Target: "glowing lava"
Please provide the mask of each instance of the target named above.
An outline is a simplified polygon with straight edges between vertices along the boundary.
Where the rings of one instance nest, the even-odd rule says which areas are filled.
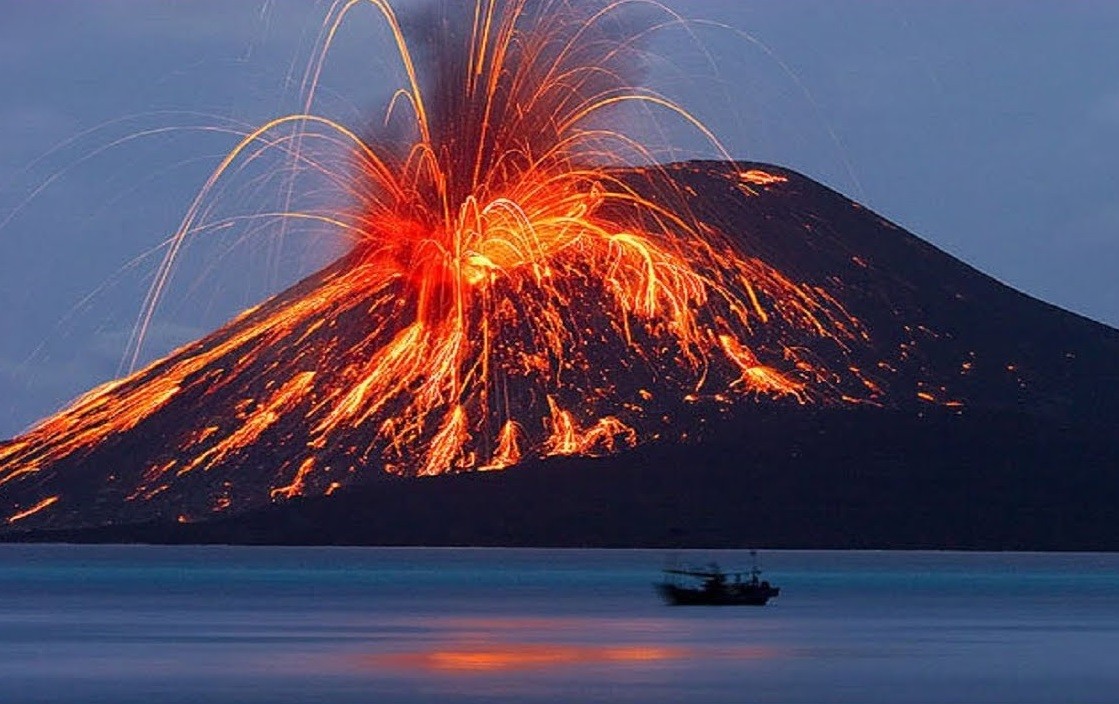
[[[837,301],[818,288],[799,284],[740,247],[716,225],[693,218],[670,169],[656,166],[649,148],[616,125],[651,109],[707,131],[684,110],[658,94],[635,86],[643,39],[662,22],[648,13],[617,18],[629,3],[505,0],[441,3],[428,18],[419,54],[387,1],[352,0],[334,3],[308,76],[307,111],[272,121],[244,138],[210,178],[173,241],[142,314],[140,337],[150,321],[183,240],[204,229],[205,200],[234,164],[270,147],[282,148],[303,168],[328,169],[306,155],[310,129],[326,130],[351,146],[351,162],[331,171],[352,197],[344,214],[291,213],[337,226],[352,242],[352,253],[314,279],[239,317],[218,332],[129,377],[94,390],[0,450],[0,484],[34,480],[39,471],[141,428],[166,438],[161,454],[115,476],[127,501],[151,501],[187,475],[243,465],[245,453],[260,443],[280,449],[267,495],[252,497],[237,489],[236,476],[204,485],[210,510],[330,491],[369,472],[422,475],[505,468],[531,456],[610,453],[674,431],[680,409],[696,403],[712,409],[759,397],[797,403],[843,401],[832,387],[838,375],[805,353],[805,341],[822,340],[843,350],[865,334]],[[353,8],[371,4],[392,29],[407,80],[388,108],[388,121],[405,140],[360,139],[354,130],[312,113],[315,86],[334,36]],[[748,195],[784,183],[784,177],[757,170],[730,171],[726,185]],[[53,495],[11,512],[14,521],[66,503]],[[168,425],[159,412],[173,406],[181,413],[208,408]],[[296,126],[301,135],[276,136]]]

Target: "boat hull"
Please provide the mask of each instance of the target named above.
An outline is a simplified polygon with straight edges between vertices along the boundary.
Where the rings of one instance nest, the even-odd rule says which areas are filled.
[[[684,587],[669,583],[662,583],[657,585],[658,590],[669,605],[680,606],[729,606],[738,605],[761,606],[766,605],[771,598],[778,596],[781,588],[764,585],[745,585],[717,590]]]

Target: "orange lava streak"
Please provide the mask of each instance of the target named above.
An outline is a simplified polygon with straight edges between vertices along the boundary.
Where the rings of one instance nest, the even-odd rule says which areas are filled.
[[[309,371],[297,374],[271,395],[262,407],[244,415],[238,419],[238,425],[208,450],[199,454],[185,467],[178,472],[182,474],[202,466],[212,466],[218,464],[232,452],[252,444],[259,438],[262,433],[292,410],[296,404],[308,392],[316,374]],[[195,442],[202,443],[213,433],[203,433]]]
[[[474,454],[463,454],[470,437],[466,413],[461,405],[456,405],[444,420],[442,425],[430,442],[427,463],[419,471],[419,476],[432,476],[445,472],[450,468],[469,468],[474,466]],[[449,466],[447,460],[452,462]]]
[[[59,500],[60,496],[51,496],[40,501],[26,510],[21,511],[11,516],[7,519],[7,523],[11,524],[33,515],[44,509],[48,508]]]
[[[722,335],[719,339],[724,351],[740,367],[741,377],[733,383],[740,384],[750,391],[766,394],[795,396],[799,399],[803,399],[802,393],[805,384],[791,380],[773,368],[761,364],[753,353],[734,338],[728,335]]]
[[[280,497],[289,499],[302,494],[304,489],[304,480],[314,467],[315,461],[315,457],[308,457],[303,461],[290,484],[270,490],[270,497]]]
[[[619,437],[624,445],[631,447],[637,443],[636,432],[616,417],[610,416],[598,419],[595,424],[586,430],[582,430],[570,411],[560,408],[552,397],[549,397],[550,418],[548,422],[551,428],[551,432],[545,444],[545,453],[549,455],[565,455],[607,453],[614,452],[617,448]]]
[[[493,458],[485,465],[478,468],[482,471],[499,470],[516,464],[521,460],[522,452],[520,448],[521,438],[523,432],[515,422],[507,421],[499,434],[498,443]]]
[[[756,169],[752,169],[741,173],[740,178],[744,181],[756,185],[765,186],[788,182],[787,178],[783,176],[771,174],[765,171]]]

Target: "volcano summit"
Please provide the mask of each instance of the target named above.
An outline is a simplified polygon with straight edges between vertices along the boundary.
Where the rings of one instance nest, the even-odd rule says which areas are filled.
[[[719,143],[684,109],[637,84],[644,37],[659,26],[651,17],[618,17],[620,4],[549,0],[434,4],[428,15],[402,24],[386,1],[369,0],[393,31],[407,79],[384,118],[394,139],[368,137],[310,111],[329,44],[354,3],[335,3],[307,75],[307,111],[275,120],[246,135],[208,180],[171,242],[141,316],[134,360],[184,241],[207,230],[208,199],[237,162],[272,147],[336,185],[349,204],[344,212],[303,211],[284,214],[335,228],[351,242],[348,255],[202,339],[127,377],[100,387],[0,448],[0,514],[8,532],[159,526],[150,539],[177,524],[233,525],[238,516],[308,508],[342,506],[355,517],[383,499],[353,500],[489,474],[521,476],[514,466],[599,460],[600,468],[648,457],[653,448],[691,448],[702,465],[706,446],[758,463],[764,446],[786,447],[788,428],[811,437],[871,416],[893,428],[901,418],[1027,418],[1051,427],[1090,428],[1119,411],[1116,332],[1012,292],[819,184],[776,166],[719,161],[658,164],[649,148],[620,127],[660,110]],[[681,487],[694,480],[689,468],[649,468],[654,484]],[[378,525],[418,525],[398,504],[377,507]],[[843,481],[861,459],[850,456],[821,486]],[[316,152],[319,143],[347,145],[345,160]],[[375,533],[338,541],[384,541]],[[554,498],[578,506],[579,494]],[[908,427],[895,442],[923,431]]]

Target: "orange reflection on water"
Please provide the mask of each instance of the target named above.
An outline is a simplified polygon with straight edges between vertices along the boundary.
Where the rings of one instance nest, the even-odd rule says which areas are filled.
[[[769,659],[777,654],[766,647],[737,647],[729,651],[722,649],[703,649],[649,645],[599,645],[536,643],[507,643],[469,646],[437,647],[424,651],[371,656],[367,662],[375,666],[401,671],[417,671],[459,674],[478,673],[494,673],[590,664],[628,664],[651,663],[692,659]]]
[[[692,654],[687,649],[652,646],[591,646],[572,644],[500,644],[466,648],[433,649],[425,652],[399,653],[374,657],[375,664],[401,669],[446,672],[497,672],[515,670],[546,668],[569,665],[612,662],[651,662],[681,659]]]

